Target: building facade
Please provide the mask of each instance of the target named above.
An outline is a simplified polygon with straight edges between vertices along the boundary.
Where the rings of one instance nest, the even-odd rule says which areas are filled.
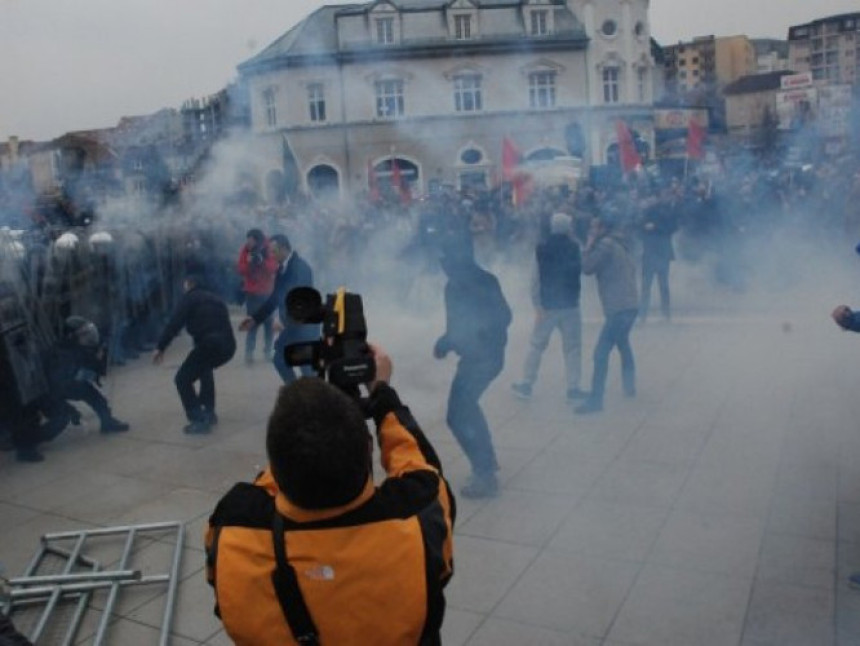
[[[781,78],[791,76],[790,72],[782,70],[743,77],[727,86],[724,90],[726,102],[726,120],[728,134],[737,140],[752,144],[761,136],[763,128],[778,129],[778,97],[783,85]]]
[[[701,89],[719,89],[743,76],[755,73],[757,68],[756,48],[747,36],[716,37],[712,36],[702,36],[690,41],[664,47],[664,70],[667,90],[671,93],[681,95]]]
[[[805,24],[790,27],[788,35],[790,68],[799,72],[811,71],[815,84],[822,85],[857,84],[860,80],[860,12],[825,17]]]
[[[653,68],[647,0],[380,0],[359,5],[323,6],[238,69],[249,94],[252,131],[260,145],[260,183],[273,188],[282,182],[288,165],[295,164],[301,189],[311,193],[361,191],[397,172],[414,193],[425,193],[437,184],[492,186],[501,175],[501,147],[505,136],[515,142],[527,160],[545,160],[566,156],[581,159],[585,166],[604,163],[615,138],[615,120],[622,119],[644,139],[652,141]]]

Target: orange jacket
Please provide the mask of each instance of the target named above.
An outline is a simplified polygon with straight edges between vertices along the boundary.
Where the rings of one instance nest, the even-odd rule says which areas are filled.
[[[434,450],[392,388],[381,384],[375,391],[371,408],[376,422],[382,463],[388,478],[377,488],[370,477],[362,493],[344,507],[316,511],[299,508],[279,491],[268,468],[252,483],[239,483],[219,502],[206,531],[207,577],[215,589],[216,611],[236,645],[273,646],[296,644],[279,604],[272,580],[275,563],[271,530],[275,510],[285,518],[287,558],[295,570],[302,596],[317,628],[322,646],[437,644],[445,606],[443,589],[453,573],[452,539],[455,503]]]

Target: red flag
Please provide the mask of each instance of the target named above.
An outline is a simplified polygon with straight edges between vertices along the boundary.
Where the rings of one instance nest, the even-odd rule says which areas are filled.
[[[371,160],[367,160],[367,171],[369,195],[371,202],[376,203],[380,201],[380,193],[378,183],[378,179]]]
[[[616,132],[618,141],[621,167],[623,172],[626,173],[633,171],[642,165],[641,159],[636,149],[631,132],[627,126],[623,121],[619,120],[616,123]]]
[[[531,175],[519,168],[522,161],[522,154],[514,142],[508,137],[504,137],[502,144],[502,177],[503,181],[510,182],[512,187],[512,201],[514,206],[518,206],[524,203],[533,190],[534,186]]]
[[[518,166],[522,158],[522,154],[510,138],[504,137],[502,144],[502,177],[504,181],[513,181]]]
[[[396,158],[392,158],[391,177],[392,186],[399,196],[403,204],[409,204],[411,201],[411,194],[407,185],[404,183],[399,164]]]
[[[687,147],[687,156],[691,159],[702,159],[704,156],[704,143],[706,135],[705,129],[695,120],[691,117],[688,124]]]

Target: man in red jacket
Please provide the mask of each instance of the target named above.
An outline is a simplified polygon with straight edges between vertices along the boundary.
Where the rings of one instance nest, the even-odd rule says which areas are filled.
[[[246,310],[249,315],[255,313],[271,294],[274,284],[274,277],[279,264],[269,248],[269,243],[261,230],[255,228],[248,231],[246,242],[241,248],[238,261],[238,271],[243,281],[242,287],[245,297]],[[247,332],[245,347],[245,362],[249,365],[253,363],[259,325],[255,324]],[[273,337],[272,330],[272,316],[270,315],[261,324],[264,329],[264,357],[271,358]]]

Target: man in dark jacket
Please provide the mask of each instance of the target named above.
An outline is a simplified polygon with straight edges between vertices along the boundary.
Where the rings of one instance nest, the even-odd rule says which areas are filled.
[[[587,400],[574,411],[578,414],[588,414],[603,410],[603,399],[608,370],[609,356],[613,347],[617,347],[621,358],[622,380],[625,396],[635,397],[635,363],[629,335],[636,318],[639,305],[636,282],[636,268],[630,247],[631,243],[616,212],[610,210],[607,214],[593,220],[587,243],[583,252],[583,273],[596,276],[599,298],[606,318],[594,350],[594,367],[591,392]]]
[[[48,375],[50,386],[51,413],[46,432],[48,438],[58,435],[70,421],[78,424],[80,417],[79,412],[65,402],[69,400],[82,401],[90,406],[99,418],[101,433],[123,432],[129,430],[129,425],[113,417],[108,401],[98,387],[101,377],[105,376],[105,350],[100,344],[100,334],[95,324],[84,317],[73,315],[64,320],[62,336],[48,357]]]
[[[531,296],[536,312],[536,318],[524,367],[524,376],[522,382],[513,384],[512,388],[517,396],[527,399],[531,397],[533,384],[536,380],[542,356],[555,329],[561,333],[563,354],[566,371],[567,399],[571,401],[585,397],[585,393],[580,389],[581,363],[581,335],[582,319],[579,304],[581,285],[581,256],[579,246],[572,238],[572,218],[565,213],[554,213],[550,219],[550,235],[537,246],[535,268],[532,275]]]
[[[161,335],[153,359],[154,364],[161,364],[165,350],[181,329],[186,328],[195,345],[175,375],[175,383],[189,423],[183,431],[190,434],[208,433],[216,422],[214,370],[229,361],[235,353],[236,344],[226,304],[220,296],[203,288],[199,276],[192,274],[185,278],[183,285],[184,294],[170,320]],[[194,385],[196,381],[200,382],[199,393],[195,392]]]
[[[490,384],[502,371],[507,340],[507,330],[512,318],[510,309],[496,277],[476,264],[471,245],[463,241],[456,241],[443,250],[442,266],[449,279],[445,287],[446,331],[434,345],[434,356],[441,359],[453,350],[460,358],[448,399],[447,423],[470,462],[472,469],[471,479],[461,490],[462,495],[472,498],[496,496],[498,488],[496,473],[498,466],[487,421],[479,405],[479,399]]]
[[[650,297],[653,280],[657,278],[660,297],[661,311],[664,319],[668,321],[671,315],[670,304],[669,276],[670,264],[675,258],[672,237],[678,227],[678,197],[668,188],[659,199],[651,198],[644,205],[643,214],[639,223],[642,243],[642,286],[639,319],[644,323],[649,313],[650,305]]]
[[[320,329],[318,324],[301,324],[291,319],[286,310],[286,296],[294,287],[313,287],[313,275],[310,265],[293,250],[287,236],[280,234],[275,234],[269,240],[271,252],[278,264],[272,293],[259,309],[240,323],[239,329],[244,332],[263,322],[277,309],[282,329],[274,344],[274,366],[285,383],[289,383],[296,379],[294,368],[286,363],[283,349],[290,344],[319,340]],[[303,376],[310,376],[313,371],[309,366],[302,366],[300,371]]]

